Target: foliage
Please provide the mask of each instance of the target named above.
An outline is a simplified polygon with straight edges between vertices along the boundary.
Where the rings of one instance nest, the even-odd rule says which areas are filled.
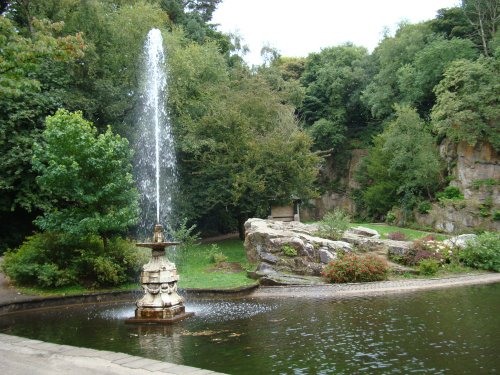
[[[424,259],[420,262],[418,266],[419,268],[419,274],[424,275],[430,276],[434,275],[438,272],[440,263],[439,262],[439,261],[433,258],[427,258],[429,259]]]
[[[84,46],[81,34],[56,37],[64,24],[32,19],[32,34],[28,37],[21,35],[16,26],[4,16],[0,16],[0,48],[1,52],[0,65],[0,153],[0,211],[8,212],[17,209],[31,210],[36,203],[38,194],[34,181],[35,175],[31,169],[32,145],[39,137],[45,116],[55,111],[64,102],[68,92],[68,74],[70,68],[83,54]]]
[[[432,34],[431,30],[427,24],[421,24],[413,25],[406,23],[402,23],[393,37],[386,35],[374,51],[372,55],[373,64],[376,70],[373,78],[367,86],[362,95],[362,99],[365,104],[370,110],[373,117],[381,120],[386,119],[394,113],[394,103],[401,103],[401,92],[398,81],[398,72],[406,66],[411,66],[417,53],[422,51]]]
[[[419,203],[418,207],[418,211],[422,214],[426,214],[430,212],[432,208],[432,203],[426,200]]]
[[[307,59],[301,79],[306,88],[303,103],[299,110],[309,131],[315,142],[315,148],[322,150],[337,149],[345,139],[345,135],[348,128],[366,124],[367,111],[360,101],[361,92],[368,77],[367,66],[368,56],[365,48],[347,44],[336,47],[326,48],[319,53],[310,54]]]
[[[282,251],[284,255],[291,257],[295,257],[298,254],[296,249],[289,245],[283,245],[282,247]]]
[[[358,176],[363,188],[363,200],[370,213],[376,216],[384,215],[395,203],[401,205],[403,209],[410,210],[416,205],[420,197],[429,195],[440,185],[442,165],[432,136],[426,129],[415,110],[407,106],[397,106],[395,118],[374,141],[374,146],[370,151],[370,157],[358,171]]]
[[[72,113],[60,109],[54,116],[47,117],[45,130],[42,135],[42,140],[34,145],[33,167],[39,174],[37,181],[43,194],[43,199],[40,205],[44,212],[43,216],[37,218],[36,223],[43,231],[62,232],[81,237],[96,234],[106,240],[113,235],[126,232],[128,228],[134,225],[138,218],[138,197],[131,174],[131,152],[126,139],[112,133],[110,127],[104,134],[97,134],[97,130],[91,123],[84,120],[80,112]],[[102,262],[102,268],[107,266]]]
[[[500,234],[493,232],[486,232],[477,236],[477,240],[469,243],[465,249],[461,251],[460,256],[464,264],[471,267],[493,271],[500,272]]]
[[[225,255],[217,244],[211,244],[210,248],[208,252],[209,262],[216,264],[214,265],[219,265],[219,264],[227,261],[229,257]]]
[[[188,226],[188,221],[186,217],[180,221],[177,228],[169,228],[167,235],[171,237],[173,241],[180,242],[180,245],[177,245],[178,248],[185,249],[192,249],[199,245],[200,239],[200,232],[196,231],[197,228],[195,224]]]
[[[432,111],[432,121],[434,128],[440,135],[445,136],[456,142],[464,141],[471,145],[475,145],[478,141],[489,141],[496,150],[500,150],[500,133],[498,129],[498,124],[500,120],[500,107],[498,103],[498,93],[500,89],[500,60],[482,57],[475,61],[461,60],[454,61],[445,72],[444,78],[435,89],[437,101]]]
[[[490,53],[489,48],[489,42],[495,35],[500,22],[499,17],[500,5],[497,0],[462,0],[462,8],[465,16],[469,22],[476,30],[477,35],[480,37],[481,45],[485,56],[489,56]]]
[[[102,243],[96,236],[81,239],[69,238],[68,236],[54,233],[42,233],[29,237],[17,251],[10,251],[5,254],[3,266],[4,272],[17,284],[21,285],[45,287],[58,287],[70,285],[78,285],[94,287],[112,286],[134,281],[147,257],[146,252],[137,249],[131,242],[117,238],[110,241],[105,250]]]
[[[371,255],[363,256],[352,253],[347,253],[337,259],[332,261],[326,266],[322,272],[322,274],[329,282],[334,283],[359,282],[366,282],[383,280],[387,277],[388,267],[386,262],[379,258]]]
[[[440,38],[436,38],[428,42],[423,49],[417,52],[414,59],[411,64],[406,64],[397,71],[398,85],[400,92],[400,102],[414,106],[424,118],[428,118],[436,99],[433,89],[441,80],[446,69],[451,62],[455,60],[462,59],[473,60],[478,56],[473,41],[455,38],[450,40]]]
[[[448,186],[443,190],[445,191],[436,193],[436,197],[438,200],[447,199],[451,199],[460,200],[464,199],[464,197],[461,193],[459,188],[454,186]]]
[[[350,227],[350,218],[349,214],[344,211],[340,209],[333,209],[335,210],[326,213],[323,218],[319,223],[319,229],[317,233],[318,236],[334,240],[339,240],[342,236],[345,231]]]
[[[181,161],[181,183],[184,187],[181,208],[187,217],[201,221],[220,215],[226,215],[237,221],[241,234],[244,221],[249,217],[265,212],[270,201],[287,202],[294,196],[305,198],[315,196],[313,185],[321,159],[310,151],[311,139],[299,129],[290,106],[282,104],[279,95],[273,92],[266,81],[245,71],[229,71],[214,45],[206,44],[202,46],[191,44],[184,48],[172,49],[170,55],[171,74],[178,78],[172,82],[170,103],[174,117]]]

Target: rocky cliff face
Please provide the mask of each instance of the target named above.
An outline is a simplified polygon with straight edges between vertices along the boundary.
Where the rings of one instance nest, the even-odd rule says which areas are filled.
[[[330,188],[320,197],[310,202],[310,207],[303,207],[301,213],[301,219],[305,221],[321,219],[325,213],[336,208],[341,208],[350,213],[354,214],[356,210],[356,206],[352,198],[351,194],[353,190],[359,188],[359,185],[355,179],[355,173],[362,158],[368,155],[367,150],[359,149],[354,149],[349,152],[350,155],[346,162],[342,163],[332,158],[328,158],[325,168],[322,172],[323,178],[327,184],[334,182],[334,187]]]
[[[500,155],[489,143],[479,143],[475,146],[471,146],[464,142],[457,144],[445,139],[440,146],[440,154],[447,166],[449,175],[454,177],[450,185],[458,187],[464,196],[464,201],[433,204],[433,209],[427,214],[416,213],[416,222],[421,225],[441,231],[452,232],[481,228],[487,230],[500,230],[500,221],[493,218],[500,216]],[[368,154],[366,150],[356,149],[350,151],[350,157],[343,165],[331,158],[327,161],[325,169],[322,173],[327,190],[321,197],[311,202],[309,207],[301,207],[301,220],[316,220],[322,218],[325,213],[336,208],[341,208],[353,214],[357,211],[352,196],[353,190],[359,187],[355,179],[355,173],[362,158]],[[327,186],[333,182],[332,187]]]
[[[440,146],[441,157],[446,161],[449,175],[455,177],[449,184],[458,187],[464,196],[464,201],[436,203],[428,214],[416,214],[416,220],[419,224],[450,233],[475,228],[498,231],[500,230],[500,221],[495,219],[495,213],[500,211],[500,156],[489,143],[479,143],[473,147],[464,142],[456,144],[446,140]]]
[[[449,175],[456,177],[450,184],[459,188],[464,195],[465,199],[475,200],[482,203],[491,199],[493,204],[500,205],[500,156],[490,144],[482,142],[473,147],[464,142],[458,144],[454,144],[448,140],[445,140],[440,147],[440,153],[442,157],[447,163]]]

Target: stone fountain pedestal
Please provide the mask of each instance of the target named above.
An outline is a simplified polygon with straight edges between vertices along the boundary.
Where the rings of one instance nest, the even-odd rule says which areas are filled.
[[[165,256],[165,248],[179,244],[175,242],[165,242],[163,239],[163,228],[158,223],[155,227],[155,232],[153,242],[149,243],[138,243],[137,246],[144,247],[152,249],[152,256],[149,262],[143,266],[143,270],[140,277],[144,295],[136,303],[135,317],[127,319],[125,322],[131,324],[153,323],[160,324],[170,324],[194,315],[194,313],[185,311],[184,300],[177,292],[177,284],[179,277],[174,263],[170,262]]]

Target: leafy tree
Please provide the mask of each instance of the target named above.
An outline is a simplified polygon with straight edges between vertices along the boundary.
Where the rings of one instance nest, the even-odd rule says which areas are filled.
[[[81,112],[71,113],[65,110],[60,110],[53,116],[47,117],[45,130],[42,135],[42,140],[34,145],[33,168],[39,174],[37,181],[44,195],[41,206],[45,214],[36,219],[36,224],[45,231],[66,233],[79,237],[98,234],[103,240],[106,248],[108,238],[117,233],[123,233],[130,227],[136,224],[138,216],[138,197],[131,174],[131,152],[126,139],[112,133],[110,128],[104,133],[98,134],[96,128],[89,122],[83,119]]]
[[[488,45],[490,40],[494,37],[498,28],[500,21],[500,2],[497,0],[462,0],[462,8],[467,19],[471,25],[475,28],[478,35],[480,37],[482,50],[485,56],[489,56],[490,53]]]
[[[306,128],[310,127],[310,132],[315,141],[316,148],[332,149],[340,144],[348,127],[363,126],[366,122],[366,112],[360,100],[361,91],[364,87],[367,77],[366,64],[368,55],[366,49],[349,44],[324,49],[319,53],[310,55],[307,60],[302,78],[302,82],[306,89],[304,101],[299,110],[305,123]]]
[[[393,37],[387,36],[383,39],[374,51],[371,57],[372,58],[375,72],[374,76],[363,92],[362,99],[371,111],[372,116],[376,119],[383,120],[393,115],[394,108],[393,105],[401,102],[401,94],[398,73],[401,68],[412,64],[418,52],[422,50],[432,36],[432,32],[429,25],[423,23],[414,25],[404,23],[401,24]]]
[[[33,228],[31,222],[36,214],[33,209],[37,201],[39,192],[35,182],[35,174],[31,169],[32,145],[39,138],[45,116],[54,112],[65,100],[68,95],[67,85],[69,81],[71,68],[82,55],[85,47],[80,34],[63,36],[57,36],[63,27],[62,23],[52,23],[35,19],[31,20],[32,34],[28,37],[23,36],[18,28],[6,17],[0,15],[0,155],[0,223],[0,252],[6,247],[18,245],[24,236]]]
[[[270,60],[268,65],[264,64],[258,68],[257,72],[260,77],[264,78],[273,90],[280,96],[283,103],[292,105],[297,108],[302,104],[304,98],[305,90],[299,80],[304,69],[305,59],[301,58],[289,58],[278,56],[275,58]]]
[[[446,136],[456,142],[465,141],[471,145],[475,145],[479,141],[489,141],[496,150],[500,150],[500,108],[499,104],[500,80],[500,64],[497,59],[482,57],[476,61],[460,60],[453,62],[446,71],[444,78],[436,88],[437,102],[432,111],[432,122],[436,131],[442,136]]]
[[[448,39],[457,38],[473,40],[476,45],[480,44],[479,38],[474,38],[476,32],[474,27],[470,23],[461,7],[454,7],[448,8],[439,9],[434,20],[427,21],[433,32]]]
[[[304,198],[313,195],[312,183],[316,176],[319,159],[310,152],[311,139],[298,129],[291,106],[282,104],[280,96],[261,75],[253,75],[247,70],[238,68],[230,69],[224,63],[224,57],[219,54],[214,43],[199,44],[191,43],[186,45],[170,43],[170,76],[175,77],[170,86],[170,106],[179,149],[180,170],[183,195],[180,199],[185,216],[197,219],[200,223],[213,222],[216,215],[226,228],[242,224],[248,217],[258,214],[265,214],[270,201],[288,201],[293,194]]]
[[[360,180],[363,186],[363,200],[372,215],[383,215],[396,203],[407,210],[412,209],[420,197],[425,196],[429,197],[440,185],[442,165],[433,138],[424,126],[415,110],[407,106],[396,106],[396,113],[395,118],[377,138],[368,158],[360,172]]]
[[[458,59],[466,59],[471,60],[477,58],[477,51],[472,41],[463,39],[454,38],[450,40],[438,38],[431,41],[416,54],[414,60],[411,64],[407,64],[400,68],[397,73],[398,79],[398,85],[400,92],[400,102],[416,107],[424,118],[428,118],[433,105],[435,104],[435,95],[433,89],[439,83],[443,77],[444,71],[451,62]]]

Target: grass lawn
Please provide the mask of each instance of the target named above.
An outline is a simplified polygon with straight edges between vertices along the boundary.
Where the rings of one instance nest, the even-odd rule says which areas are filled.
[[[246,272],[251,266],[247,260],[245,251],[242,240],[237,239],[230,239],[213,244],[202,244],[193,248],[183,250],[177,250],[178,253],[172,259],[176,264],[180,277],[179,288],[215,288],[219,289],[232,288],[251,285],[255,285],[256,281],[248,278]],[[226,270],[215,268],[216,264],[211,261],[211,254],[219,253],[227,257],[226,262],[236,262],[240,264],[244,270],[236,273],[231,273]]]
[[[140,287],[138,283],[128,283],[116,287],[99,289],[88,289],[82,286],[70,286],[54,288],[28,287],[17,286],[16,288],[24,294],[29,295],[37,295],[46,297],[53,296],[64,296],[77,295],[100,292],[125,291],[130,291],[139,289]]]
[[[448,236],[441,234],[430,232],[421,231],[407,228],[403,228],[384,224],[362,223],[352,223],[351,226],[353,227],[357,226],[361,226],[376,230],[380,233],[382,239],[388,239],[387,235],[390,233],[399,232],[403,233],[406,237],[407,240],[414,240],[422,238],[426,236],[431,235],[435,237],[436,239],[441,241],[446,239],[450,236]]]

